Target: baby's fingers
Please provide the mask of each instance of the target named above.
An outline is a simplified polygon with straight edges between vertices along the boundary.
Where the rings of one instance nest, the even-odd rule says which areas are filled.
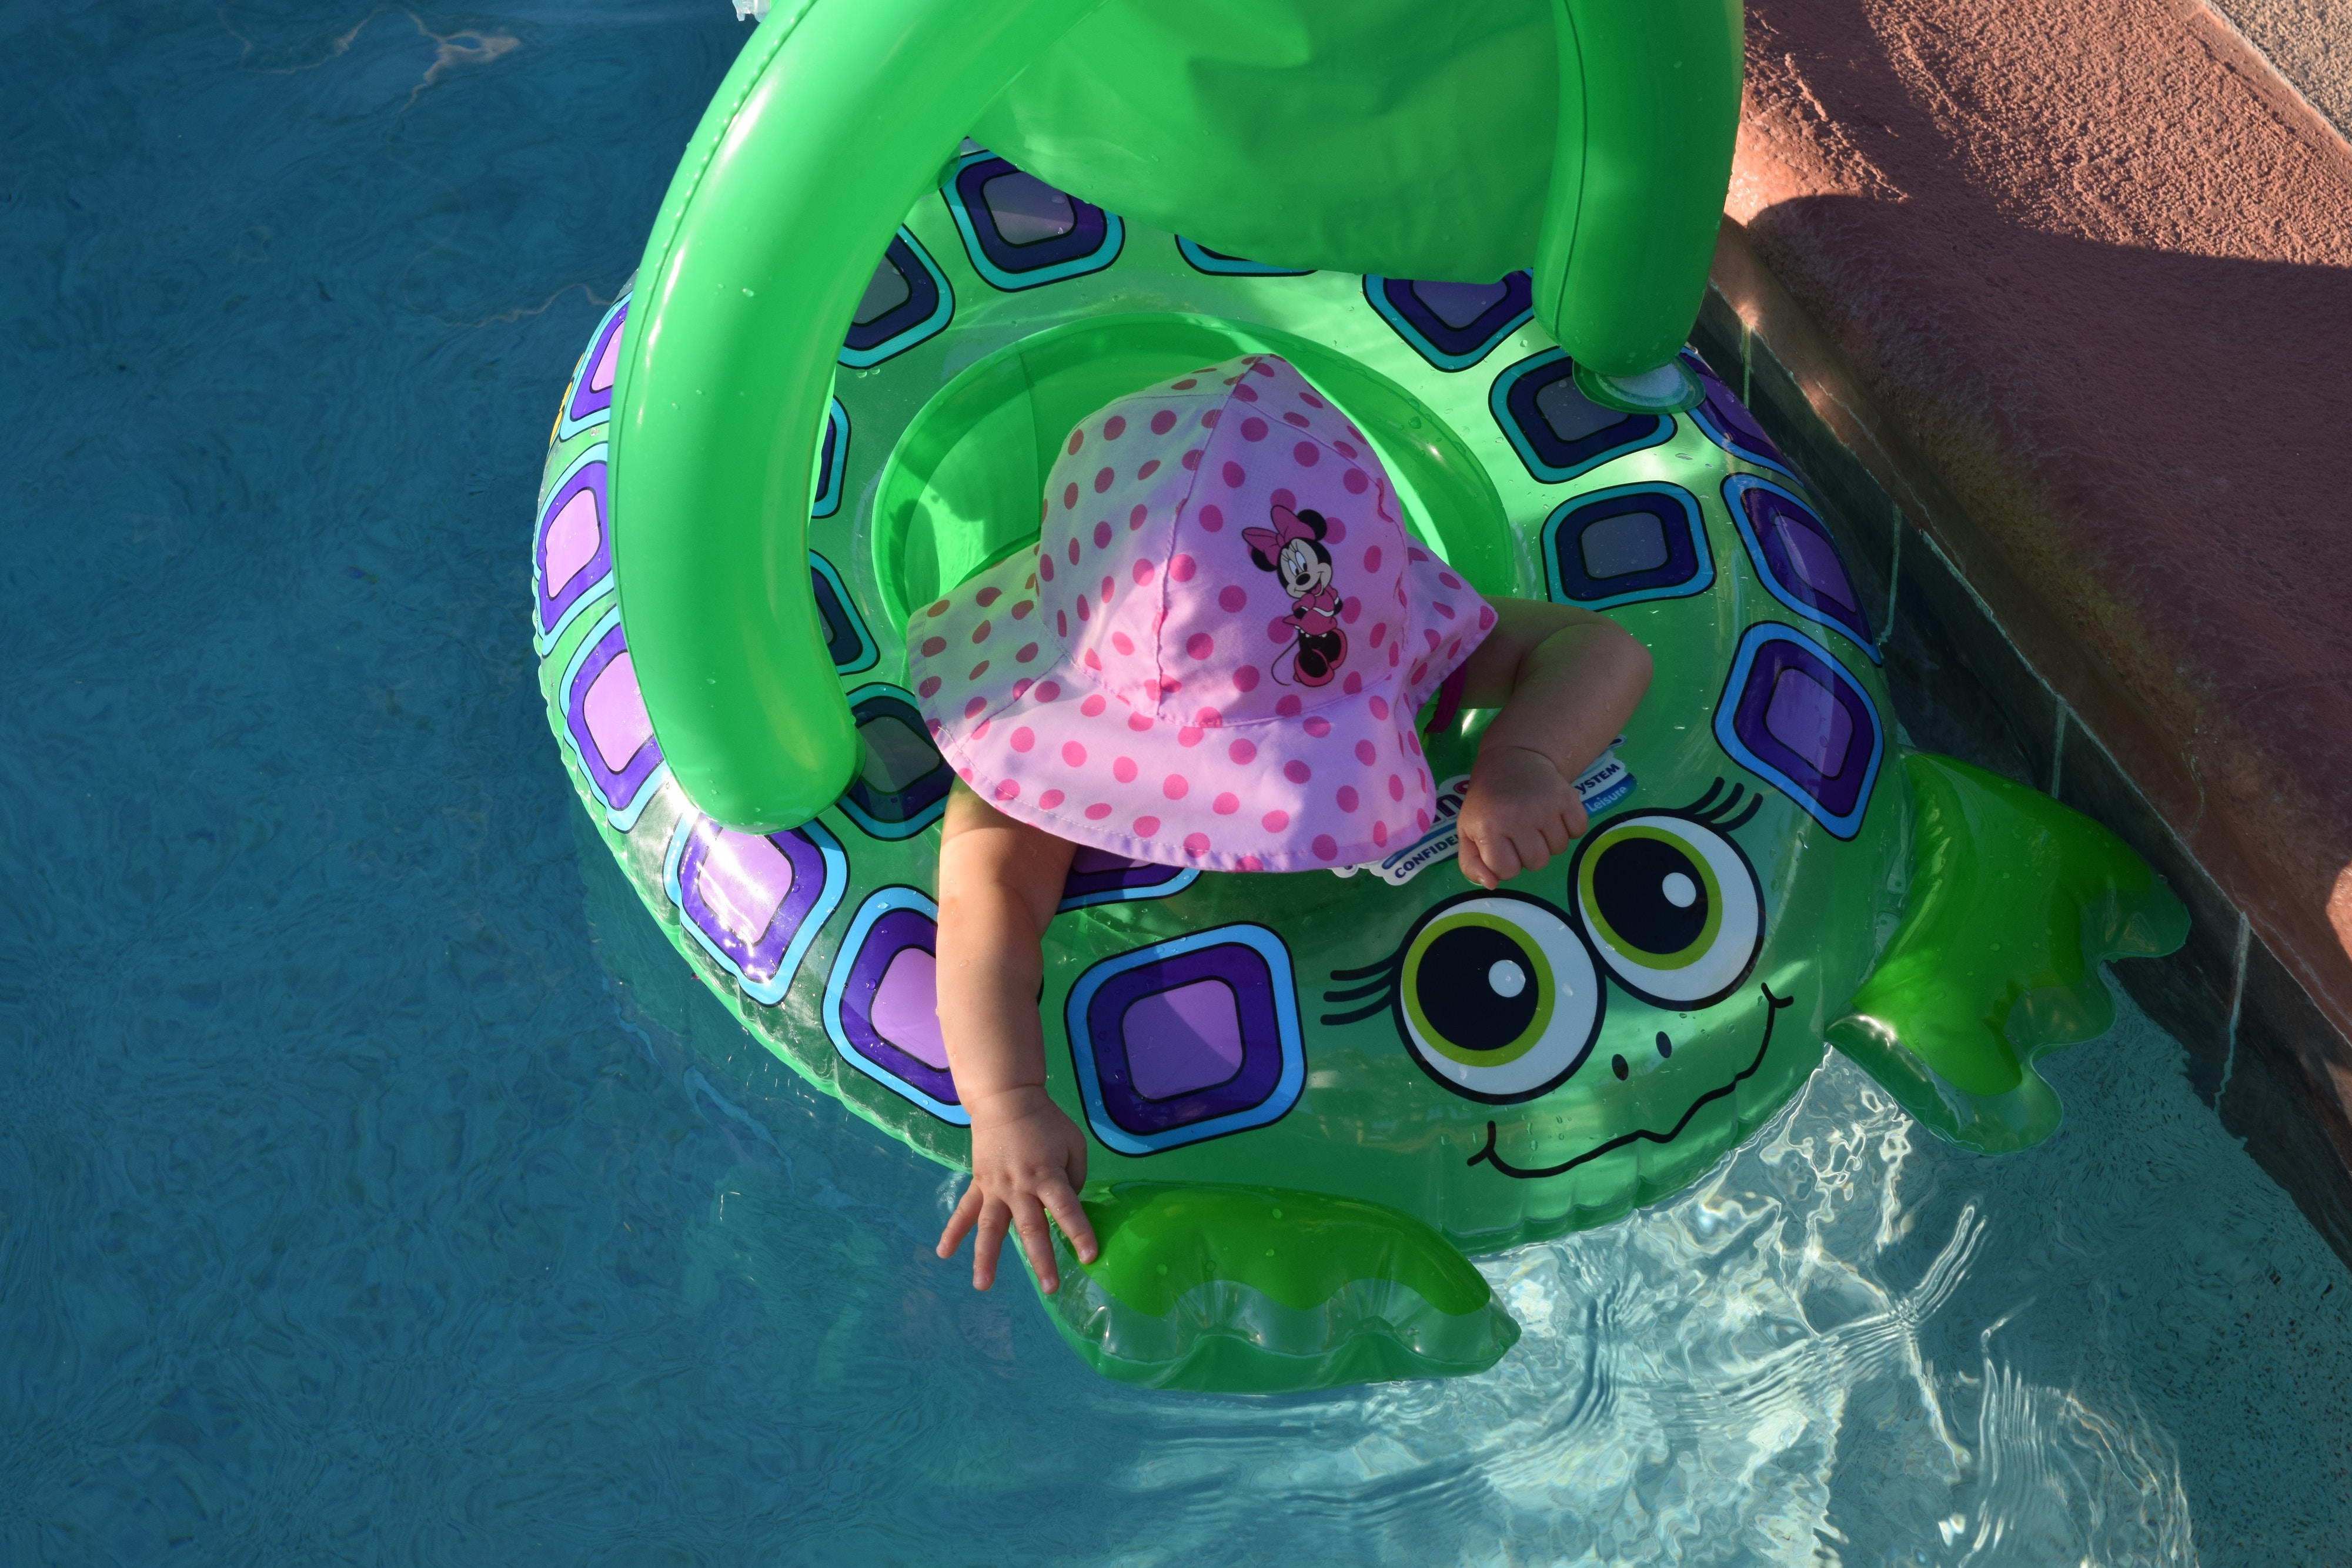
[[[1480,853],[1475,841],[1465,833],[1459,836],[1458,858],[1461,871],[1465,878],[1478,885],[1492,889],[1495,884],[1494,875]]]
[[[1058,1288],[1058,1273],[1049,1231],[1045,1222],[1045,1212],[1034,1194],[1023,1191],[1013,1198],[1013,1220],[1024,1250],[1044,1292],[1052,1295]]]
[[[1046,1208],[1069,1241],[1080,1261],[1090,1264],[1098,1254],[1098,1244],[1088,1219],[1075,1192],[1064,1182],[1049,1182],[1041,1188],[1041,1197]]]
[[[973,1284],[976,1291],[986,1291],[992,1284],[1001,1247],[1012,1219],[1011,1211],[1002,1200],[990,1199],[983,1203],[979,1218],[973,1260]]]
[[[982,1202],[982,1192],[978,1182],[969,1182],[942,1231],[936,1248],[936,1255],[943,1260],[950,1257],[977,1223]]]

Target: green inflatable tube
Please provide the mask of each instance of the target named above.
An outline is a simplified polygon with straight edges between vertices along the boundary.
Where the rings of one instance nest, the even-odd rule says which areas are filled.
[[[959,6],[941,0],[803,0],[760,27],[703,121],[657,222],[638,283],[601,320],[564,394],[545,465],[533,548],[534,639],[551,727],[613,875],[591,881],[592,920],[634,998],[676,997],[680,959],[777,1058],[924,1158],[967,1167],[970,1139],[935,1016],[937,827],[953,776],[927,735],[901,639],[908,615],[1036,538],[1041,482],[1076,421],[1138,386],[1245,354],[1284,355],[1376,450],[1417,541],[1481,591],[1580,604],[1612,617],[1653,653],[1650,695],[1579,784],[1592,826],[1570,854],[1489,894],[1461,877],[1445,821],[1344,876],[1223,874],[1080,852],[1043,946],[1046,1090],[1088,1137],[1087,1207],[1104,1249],[1045,1304],[1061,1336],[1104,1375],[1157,1388],[1259,1393],[1483,1371],[1519,1332],[1471,1258],[1611,1220],[1683,1189],[1780,1113],[1834,1043],[1937,1135],[1986,1153],[2029,1147],[2059,1124],[2039,1057],[2112,1020],[2100,961],[2176,947],[2187,915],[2139,858],[2104,830],[2015,782],[1902,747],[1871,607],[1804,477],[1682,337],[1704,277],[1737,99],[1738,13],[1715,0],[1469,0],[1442,12],[1400,0],[1104,0]],[[1468,711],[1423,731],[1441,814],[1455,809],[1488,715]]]

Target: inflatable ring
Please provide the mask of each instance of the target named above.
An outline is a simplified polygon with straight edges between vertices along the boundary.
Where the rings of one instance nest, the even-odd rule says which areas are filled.
[[[1897,744],[1874,626],[1802,476],[1695,353],[1677,353],[1642,407],[1643,331],[1686,331],[1695,291],[1585,344],[1577,280],[1607,180],[1561,175],[1576,138],[1527,187],[1581,215],[1533,231],[1539,267],[1477,286],[1337,269],[1294,251],[1263,263],[1090,201],[960,135],[1003,120],[1046,149],[1054,140],[999,98],[1033,57],[1083,75],[1075,0],[984,6],[919,0],[812,0],[763,24],[720,92],[662,211],[637,287],[600,321],[562,401],[544,475],[534,549],[535,629],[551,726],[597,830],[676,947],[772,1051],[871,1123],[946,1166],[968,1163],[968,1134],[932,1010],[935,830],[950,780],[902,683],[907,612],[1034,537],[1038,486],[1066,431],[1112,396],[1242,351],[1279,351],[1368,433],[1422,541],[1480,591],[1580,603],[1610,613],[1653,650],[1654,684],[1624,736],[1580,782],[1593,824],[1570,855],[1489,894],[1460,877],[1446,825],[1354,874],[1227,875],[1079,853],[1045,947],[1048,1091],[1091,1138],[1087,1206],[1105,1249],[1045,1303],[1065,1337],[1102,1373],[1156,1386],[1265,1391],[1483,1370],[1517,1334],[1467,1257],[1604,1222],[1685,1186],[1783,1106],[1834,1042],[1942,1136],[1990,1152],[2047,1137],[2060,1111],[2034,1058],[2112,1022],[2098,960],[2177,946],[2186,913],[2142,862],[2105,831],[2027,789]],[[1458,792],[1487,716],[1465,713],[1428,735],[1431,774]],[[1594,147],[1610,139],[1596,89],[1580,99]],[[1658,7],[1721,23],[1721,5]],[[1562,39],[1580,7],[1553,0]]]

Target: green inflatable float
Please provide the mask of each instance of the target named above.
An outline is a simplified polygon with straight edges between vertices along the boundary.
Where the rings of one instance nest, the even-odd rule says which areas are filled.
[[[568,767],[606,842],[679,951],[778,1057],[927,1156],[961,1166],[969,1141],[932,1010],[935,829],[950,780],[902,683],[906,614],[1035,536],[1040,484],[1071,424],[1118,394],[1244,351],[1280,352],[1370,435],[1422,540],[1483,591],[1604,609],[1654,651],[1655,681],[1626,734],[1580,783],[1594,823],[1570,859],[1486,894],[1458,874],[1448,826],[1352,874],[1225,875],[1080,853],[1045,954],[1049,1091],[1092,1139],[1087,1204],[1105,1249],[1045,1304],[1076,1350],[1108,1375],[1157,1386],[1258,1392],[1484,1370],[1517,1333],[1466,1257],[1605,1222],[1685,1186],[1785,1104],[1834,1042],[1942,1136],[1990,1152],[2036,1143],[2060,1118],[2036,1055],[2109,1026],[2100,959],[2170,950],[2186,932],[2182,906],[2117,840],[2051,800],[1965,765],[1897,747],[1874,633],[1804,481],[1683,341],[1705,283],[1738,118],[1740,16],[1726,0],[798,0],[761,24],[703,120],[657,219],[635,287],[600,323],[558,414],[533,560],[543,689]],[[1458,789],[1486,716],[1466,713],[1430,738],[1432,776]]]

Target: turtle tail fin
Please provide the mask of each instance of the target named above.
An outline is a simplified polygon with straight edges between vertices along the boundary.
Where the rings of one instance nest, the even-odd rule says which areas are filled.
[[[1916,1117],[1948,1140],[1986,1154],[2027,1147],[2051,1135],[2062,1118],[2056,1093],[2033,1067],[2038,1055],[2104,1033],[2115,1021],[2115,1003],[2096,966],[2108,958],[2169,954],[2187,937],[2188,912],[2143,860],[2107,830],[2043,795],[1949,758],[1912,752],[1902,758],[1916,802],[1910,893],[1902,921],[1844,1014],[1829,1026],[1828,1036]]]

